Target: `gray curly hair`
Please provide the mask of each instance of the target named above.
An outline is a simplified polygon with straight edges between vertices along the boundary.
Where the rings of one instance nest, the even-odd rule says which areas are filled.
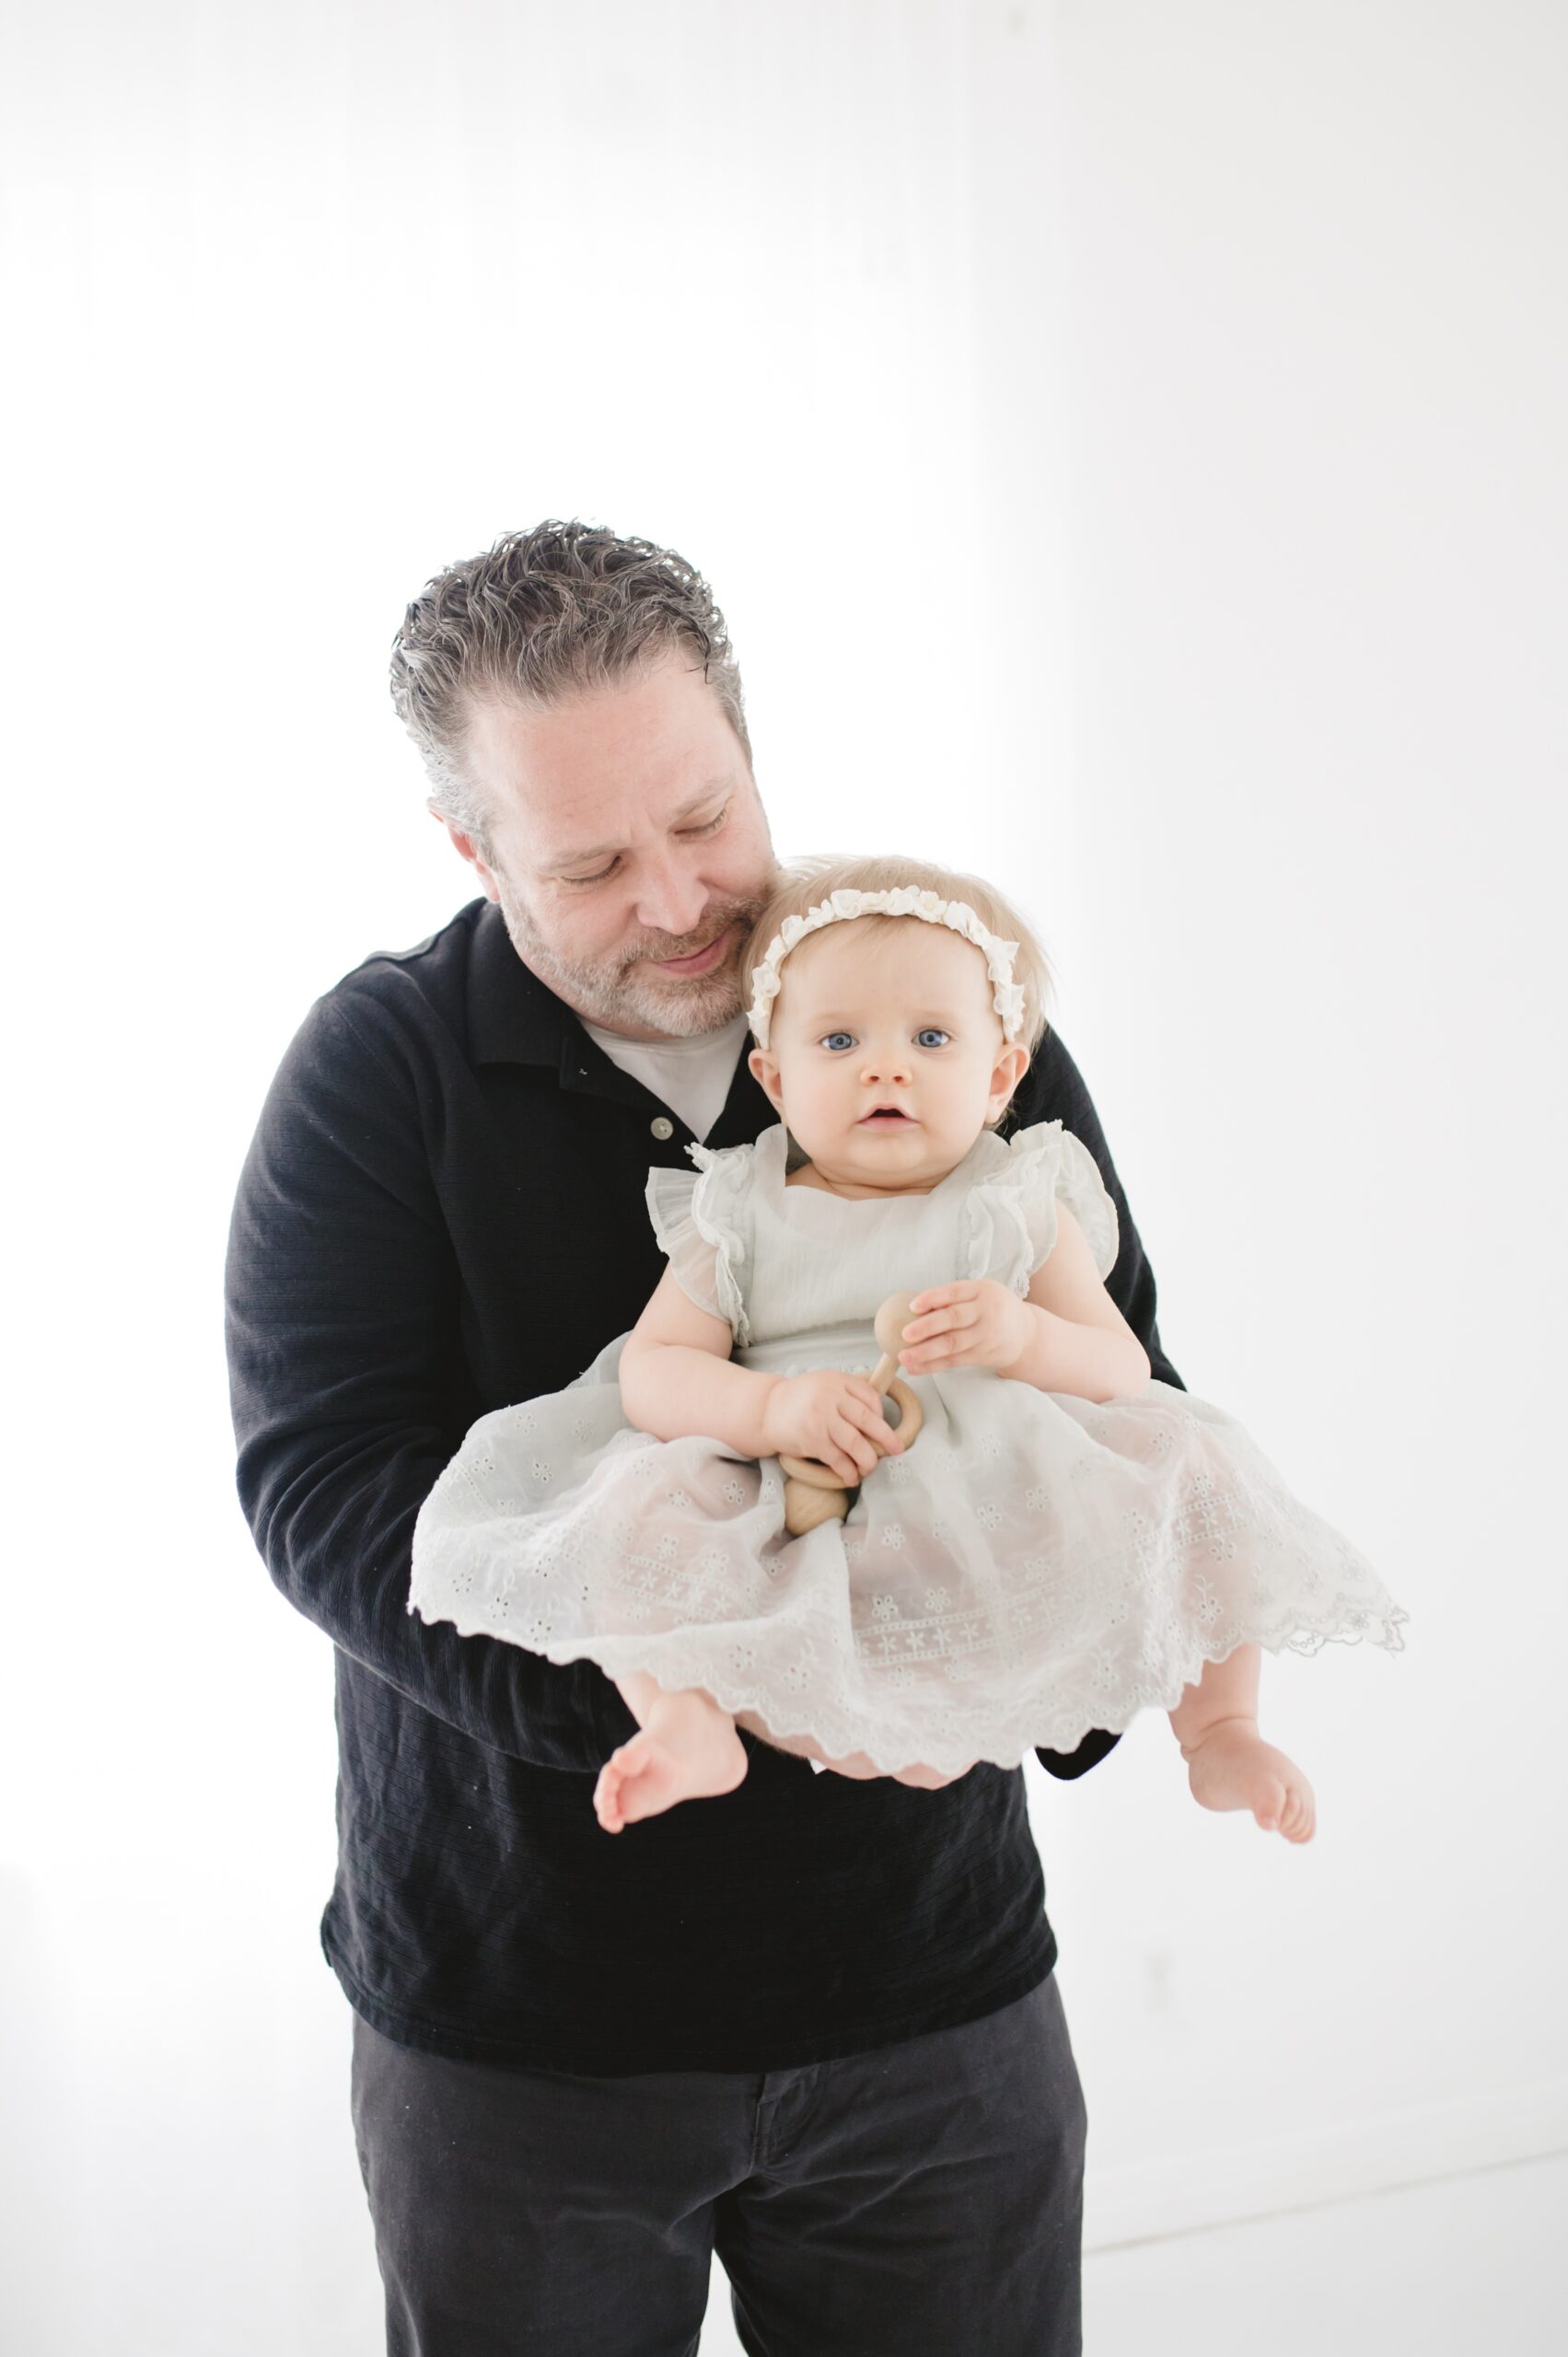
[[[491,549],[436,575],[409,607],[391,650],[390,682],[394,707],[422,755],[438,809],[490,858],[493,815],[466,769],[466,737],[475,699],[501,692],[527,703],[550,704],[587,690],[621,681],[675,650],[684,650],[701,667],[749,761],[741,684],[722,614],[700,573],[673,551],[580,522],[550,520],[497,540]]]

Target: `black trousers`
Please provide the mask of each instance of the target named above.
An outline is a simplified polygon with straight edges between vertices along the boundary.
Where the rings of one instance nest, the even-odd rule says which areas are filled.
[[[1025,1997],[977,2021],[841,2060],[762,2073],[665,2073],[606,2078],[455,2061],[401,2047],[354,2018],[351,2106],[387,2297],[388,2357],[696,2357],[715,2248],[731,2284],[737,2333],[749,2357],[1079,2357],[1084,2102],[1056,1982],[1051,1976]]]

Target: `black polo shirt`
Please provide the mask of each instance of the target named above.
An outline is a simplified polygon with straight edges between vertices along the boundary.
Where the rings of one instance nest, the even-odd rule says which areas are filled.
[[[689,1131],[637,1079],[617,1068],[514,952],[497,909],[479,899],[416,949],[371,956],[313,1005],[274,1078],[238,1188],[227,1264],[227,1325],[239,1498],[272,1578],[336,1646],[339,1869],[322,1922],[323,1947],[353,2006],[393,2039],[460,2058],[598,2073],[689,2069],[761,2071],[834,2058],[982,2016],[1035,1987],[1056,1958],[1020,1772],[983,1764],[939,1792],[842,1778],[745,1735],[749,1771],[739,1788],[605,1835],[591,1806],[592,1778],[635,1723],[597,1665],[557,1666],[505,1642],[427,1625],[406,1610],[412,1527],[422,1500],[480,1414],[563,1386],[637,1316],[663,1271],[643,1200],[649,1166],[688,1168]],[[1155,1285],[1083,1079],[1053,1035],[1018,1092],[1016,1123],[1060,1118],[1095,1155],[1122,1222],[1110,1290],[1166,1382],[1179,1382],[1156,1339]],[[749,1143],[776,1119],[742,1055],[711,1145]],[[1102,1757],[1115,1738],[1098,1736],[1048,1769],[1073,1777]]]

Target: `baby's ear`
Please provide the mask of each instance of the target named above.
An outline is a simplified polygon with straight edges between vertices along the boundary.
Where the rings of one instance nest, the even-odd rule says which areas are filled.
[[[991,1095],[995,1118],[999,1118],[1017,1088],[1031,1062],[1028,1053],[1021,1045],[1015,1044],[1005,1049],[993,1069]]]
[[[776,1060],[769,1051],[760,1049],[752,1049],[748,1059],[749,1069],[769,1097],[775,1109],[782,1109],[782,1093],[779,1081],[779,1067]]]

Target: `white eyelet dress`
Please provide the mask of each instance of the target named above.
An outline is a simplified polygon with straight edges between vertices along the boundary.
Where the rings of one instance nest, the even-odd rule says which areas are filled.
[[[1156,1380],[1137,1396],[1098,1404],[971,1368],[912,1378],[926,1421],[907,1454],[885,1458],[859,1488],[848,1517],[793,1539],[784,1529],[782,1472],[706,1436],[658,1442],[626,1423],[614,1377],[623,1336],[568,1388],[479,1419],[428,1497],[415,1527],[410,1611],[528,1647],[560,1664],[590,1657],[613,1677],[645,1669],[666,1689],[703,1688],[731,1713],[752,1711],[776,1736],[812,1736],[830,1759],[863,1750],[887,1773],[920,1762],[950,1775],[981,1759],[1013,1768],[1036,1745],[1067,1752],[1092,1728],[1121,1730],[1143,1709],[1170,1710],[1204,1665],[1247,1642],[1311,1654],[1331,1639],[1401,1649],[1404,1615],[1355,1547],[1295,1497],[1239,1423],[1203,1399]],[[868,1369],[878,1355],[871,1321],[888,1294],[985,1275],[1022,1295],[1055,1243],[1059,1199],[1082,1224],[1103,1277],[1118,1254],[1117,1213],[1088,1150],[1057,1120],[1001,1140],[990,1132],[931,1193],[871,1202],[786,1184],[787,1132],[778,1125],[751,1146],[690,1150],[698,1170],[652,1172],[647,1200],[659,1242],[687,1294],[731,1324],[741,1364],[787,1374],[825,1365]]]

